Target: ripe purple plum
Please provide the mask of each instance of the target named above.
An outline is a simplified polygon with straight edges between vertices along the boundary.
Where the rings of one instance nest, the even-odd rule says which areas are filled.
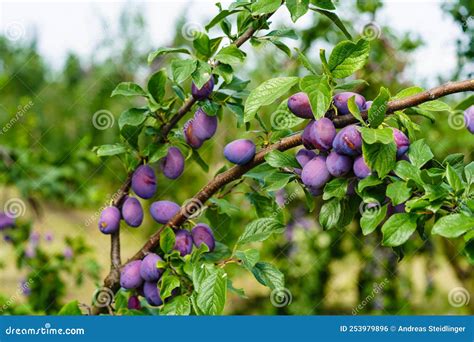
[[[312,121],[305,129],[303,133],[303,143],[309,146],[309,149],[317,149],[321,151],[328,151],[332,146],[333,141],[336,135],[336,130],[334,125],[330,119],[326,118],[320,118],[322,119]]]
[[[308,186],[307,188],[310,194],[314,197],[315,197],[319,196],[323,194],[323,188],[320,188]]]
[[[397,157],[400,157],[406,153],[409,147],[410,143],[410,142],[407,136],[401,131],[395,128],[393,128],[393,130],[394,140],[397,146]]]
[[[226,159],[235,164],[239,165],[243,165],[247,163],[252,160],[255,155],[256,151],[256,147],[254,143],[250,140],[246,139],[239,139],[231,142],[225,146],[224,151],[224,155]]]
[[[7,213],[0,212],[0,230],[7,229],[5,228],[10,228],[15,226],[15,219],[9,215],[5,214]]]
[[[361,154],[362,148],[362,138],[357,126],[355,125],[349,125],[340,130],[335,137],[333,143],[333,148],[337,153],[346,155],[351,156],[356,156]]]
[[[119,230],[121,217],[120,211],[115,206],[111,206],[104,209],[101,213],[99,221],[98,226],[101,232],[105,234],[111,234],[116,232]]]
[[[311,120],[306,126],[303,131],[302,136],[302,141],[305,148],[309,150],[315,149],[315,147],[313,143],[312,133],[312,127],[314,126],[315,122],[315,120]]]
[[[127,308],[131,310],[141,310],[141,304],[139,299],[138,296],[134,295],[133,295],[129,297],[128,301]]]
[[[129,289],[134,289],[138,288],[143,284],[143,280],[140,274],[140,268],[142,261],[140,260],[135,260],[126,264],[122,269],[120,275],[120,284],[122,288]]]
[[[124,202],[122,208],[122,216],[124,220],[128,225],[132,227],[136,227],[140,226],[143,220],[144,215],[142,207],[138,199],[128,196]]]
[[[198,139],[203,141],[211,138],[215,133],[217,129],[218,120],[216,116],[211,116],[206,114],[203,109],[199,108],[195,113],[193,120],[193,124],[194,134]]]
[[[150,305],[155,306],[159,306],[163,304],[163,302],[160,296],[160,291],[157,285],[157,282],[149,282],[147,281],[144,283],[143,290],[145,298]]]
[[[144,257],[142,261],[140,268],[140,276],[146,281],[152,282],[153,281],[158,281],[162,274],[162,270],[158,268],[157,267],[157,262],[163,260],[160,256],[154,253],[150,253]]]
[[[352,168],[353,162],[351,158],[345,155],[339,154],[335,151],[331,151],[326,160],[327,169],[332,176],[336,177],[340,177],[346,175]]]
[[[316,157],[317,155],[314,151],[308,150],[303,148],[298,151],[296,155],[296,158],[301,167],[304,167],[308,161],[309,162],[312,159]]]
[[[302,181],[307,187],[316,188],[321,188],[331,179],[331,175],[328,170],[326,164],[326,158],[322,156],[317,156],[317,157],[308,162],[303,168],[301,176]]]
[[[193,241],[196,247],[198,247],[203,243],[208,246],[209,250],[209,251],[213,251],[215,247],[215,239],[213,233],[211,229],[208,225],[202,223],[198,223],[192,230],[191,233]]]
[[[350,112],[348,108],[348,100],[353,96],[355,96],[355,102],[358,107],[360,111],[364,110],[366,102],[365,98],[361,95],[353,92],[342,92],[333,96],[333,100],[334,104],[338,111],[338,114],[342,115],[349,114]]]
[[[184,170],[185,160],[183,155],[180,149],[176,147],[170,147],[165,157],[161,159],[160,163],[160,167],[163,173],[167,178],[172,179],[176,179],[181,176]]]
[[[290,97],[288,100],[288,108],[292,113],[298,117],[306,119],[310,119],[314,118],[309,99],[306,93],[302,92],[298,92]]]
[[[155,173],[153,169],[148,165],[140,165],[135,171],[132,177],[131,186],[136,195],[144,199],[148,199],[154,196],[157,187],[157,183]]]
[[[354,174],[360,179],[367,178],[370,174],[371,176],[371,171],[367,164],[366,163],[362,155],[358,157],[357,157],[354,162],[353,167]]]
[[[193,241],[192,236],[190,232],[184,229],[179,229],[175,231],[175,237],[176,239],[174,249],[178,251],[179,251],[181,256],[184,256],[191,253],[193,244]]]
[[[474,105],[472,105],[464,111],[464,119],[466,127],[471,134],[474,134]]]
[[[166,224],[170,220],[180,211],[180,206],[174,202],[165,200],[157,201],[152,203],[150,207],[150,211],[151,215],[155,221],[162,224]]]
[[[194,99],[199,100],[204,100],[208,98],[211,94],[213,90],[214,86],[214,79],[212,75],[208,82],[205,83],[202,87],[203,88],[197,88],[197,86],[193,83],[195,82],[192,83],[191,92]]]
[[[183,127],[183,131],[186,143],[191,147],[194,149],[199,149],[202,145],[204,142],[204,140],[197,137],[194,132],[194,123],[192,119],[190,119],[185,123]]]

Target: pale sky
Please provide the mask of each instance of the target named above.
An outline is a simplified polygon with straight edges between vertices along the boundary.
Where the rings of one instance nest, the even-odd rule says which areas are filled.
[[[48,62],[55,68],[61,67],[68,51],[74,51],[86,59],[96,47],[99,39],[103,36],[101,18],[112,24],[109,29],[117,31],[119,13],[124,6],[128,8],[139,6],[143,11],[149,30],[149,35],[152,46],[157,47],[168,42],[173,35],[174,23],[184,9],[188,9],[188,21],[200,25],[216,14],[215,0],[186,1],[182,0],[127,1],[42,1],[0,0],[0,32],[16,41],[37,35],[40,53],[47,58]],[[377,21],[389,24],[398,32],[410,31],[418,34],[427,44],[412,56],[413,60],[405,77],[413,81],[427,81],[429,85],[435,84],[437,75],[449,75],[456,64],[454,38],[460,34],[460,30],[448,15],[441,11],[439,1],[405,0],[388,1],[378,15]],[[287,10],[280,9],[274,21],[292,26]],[[361,30],[369,18],[361,18],[360,22],[354,23],[354,29]],[[303,27],[309,22],[304,18],[297,24]]]

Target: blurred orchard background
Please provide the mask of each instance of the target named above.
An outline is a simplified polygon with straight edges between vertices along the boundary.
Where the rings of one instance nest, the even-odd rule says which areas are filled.
[[[2,1],[0,5],[0,205],[17,208],[19,214],[17,228],[3,231],[0,243],[0,313],[5,314],[55,314],[65,302],[74,299],[89,304],[93,293],[109,269],[109,238],[98,231],[97,220],[101,209],[126,178],[126,171],[117,157],[99,159],[92,150],[94,146],[115,142],[118,135],[117,115],[134,104],[135,99],[109,96],[119,81],[134,81],[140,84],[154,71],[167,65],[166,56],[147,66],[147,54],[159,47],[191,45],[192,31],[200,29],[219,12],[213,1],[167,1],[150,2],[44,2]],[[280,307],[271,304],[268,291],[247,273],[237,274],[234,286],[246,288],[247,300],[231,294],[224,313],[237,314],[474,314],[474,275],[466,258],[450,240],[434,237],[424,242],[418,239],[407,244],[405,257],[399,262],[391,249],[380,247],[380,235],[363,236],[355,223],[345,231],[322,231],[314,213],[307,213],[303,193],[289,188],[279,196],[289,223],[285,234],[270,239],[262,248],[261,255],[282,269],[292,296],[291,304]],[[339,1],[337,12],[353,33],[373,40],[369,63],[356,77],[369,81],[356,91],[373,100],[382,84],[394,92],[412,85],[430,87],[451,80],[472,78],[474,73],[474,4],[471,0],[435,1]],[[225,112],[217,135],[200,152],[209,167],[208,173],[194,162],[189,161],[182,177],[174,182],[159,176],[157,196],[181,203],[197,192],[225,164],[221,149],[233,137],[245,137],[245,133],[235,128],[235,116]],[[291,47],[301,49],[317,64],[319,48],[329,49],[345,37],[323,16],[307,15],[294,26],[284,8],[272,18],[272,29],[293,27],[301,39],[284,41]],[[301,74],[294,56],[290,57],[270,44],[252,45],[247,43],[243,49],[251,56],[237,73],[239,77],[250,81],[250,89],[272,76]],[[466,162],[474,160],[474,140],[460,122],[451,122],[440,114],[435,123],[421,118],[422,128],[418,135],[425,138],[439,160],[450,153],[464,153]],[[256,216],[256,208],[244,192],[236,192],[227,210],[239,212],[230,221],[228,213],[209,207],[205,215],[221,241],[234,241],[244,226]],[[158,226],[148,218],[140,229],[124,228],[122,234],[122,260],[128,259]],[[99,124],[92,119],[99,113],[105,113],[109,121]],[[454,103],[467,94],[446,98]],[[265,108],[262,115],[271,115],[271,108]]]

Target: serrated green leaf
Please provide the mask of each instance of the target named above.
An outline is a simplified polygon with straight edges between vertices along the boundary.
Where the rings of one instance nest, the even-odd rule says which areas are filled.
[[[168,269],[162,275],[160,279],[160,287],[159,285],[161,299],[164,300],[172,295],[173,290],[180,287],[180,282],[179,277],[175,275]]]
[[[244,231],[237,241],[237,245],[242,245],[251,242],[257,242],[265,240],[273,234],[279,234],[283,232],[285,228],[283,224],[274,218],[261,218],[252,222],[246,226]]]
[[[281,0],[257,0],[256,2],[251,5],[252,16],[253,15],[258,15],[271,13],[275,11],[279,8],[281,4]]]
[[[432,234],[440,235],[447,238],[455,238],[460,236],[465,233],[474,229],[474,217],[469,217],[459,213],[455,213],[443,217],[437,221],[434,225],[432,230]]]
[[[414,86],[412,87],[406,88],[400,91],[394,96],[393,95],[392,100],[398,100],[407,97],[412,96],[421,92],[425,90],[424,89],[420,87]]]
[[[387,109],[387,105],[390,98],[390,94],[386,88],[381,87],[380,91],[378,95],[374,100],[373,103],[368,112],[368,117],[369,123],[371,128],[376,128],[383,123]]]
[[[341,203],[339,199],[333,198],[322,205],[319,215],[319,221],[323,229],[327,230],[331,229],[338,228],[338,224],[341,217],[342,211]]]
[[[301,167],[294,155],[276,150],[270,152],[265,155],[265,159],[269,165],[275,168],[281,168],[288,167],[299,168]]]
[[[276,289],[283,289],[285,284],[284,280],[284,276],[282,272],[277,269],[276,267],[269,263],[265,262],[259,262],[253,267],[252,272],[257,280],[263,285],[268,287],[273,290]]]
[[[120,130],[126,125],[135,127],[140,125],[146,120],[147,116],[148,113],[146,109],[136,108],[131,108],[121,113],[118,122]]]
[[[385,223],[382,228],[383,240],[382,244],[385,246],[390,246],[392,247],[399,246],[405,243],[415,231],[417,226],[417,215],[409,213],[399,213],[391,216]]]
[[[83,315],[80,309],[79,308],[79,302],[76,300],[74,300],[66,304],[62,307],[58,313],[58,315],[71,316]]]
[[[264,189],[267,191],[274,191],[279,190],[285,187],[294,177],[294,175],[288,173],[278,172],[273,172],[266,176],[264,180],[266,185]]]
[[[404,202],[410,198],[412,193],[410,187],[408,187],[407,183],[403,181],[395,181],[387,186],[386,192],[387,198],[388,196],[391,200],[393,205],[395,206],[400,204]]]
[[[156,58],[161,55],[173,53],[178,53],[191,54],[188,49],[184,48],[160,48],[153,52],[148,55],[148,63],[151,64],[154,60]]]
[[[300,82],[300,86],[301,90],[307,94],[310,101],[311,106],[313,114],[316,119],[322,118],[328,110],[332,100],[332,91],[330,86],[329,81],[326,75],[318,76],[314,75],[310,75],[302,78]]]
[[[359,108],[355,102],[355,96],[351,96],[348,101],[348,108],[350,112],[362,125],[366,126],[365,120],[363,119],[361,114]]]
[[[212,78],[212,71],[210,66],[208,63],[201,61],[197,61],[197,65],[196,70],[192,73],[192,77],[193,81],[197,88],[202,88],[209,80],[211,76]]]
[[[292,21],[295,22],[308,11],[309,4],[309,0],[287,0],[286,2],[286,6],[290,12]]]
[[[390,172],[394,169],[396,162],[396,154],[397,148],[394,142],[388,144],[376,143],[372,144],[368,144],[364,142],[363,145],[363,151],[364,159],[367,163],[370,169],[377,172],[378,177],[383,178]]]
[[[260,254],[258,250],[256,249],[248,249],[243,251],[237,250],[235,253],[236,258],[237,258],[242,261],[243,266],[249,270],[250,271],[252,271],[252,269],[259,260],[260,258]]]
[[[177,316],[181,315],[182,316],[186,316],[190,314],[191,310],[191,305],[189,297],[185,295],[181,295],[174,298],[170,301],[166,303],[162,309],[160,310],[160,314],[162,315]]]
[[[455,169],[451,167],[452,166],[448,164],[446,168],[446,180],[447,178],[449,184],[454,191],[456,193],[464,189],[461,177],[458,174]]]
[[[344,24],[337,15],[336,13],[324,9],[312,8],[311,9],[325,16],[329,19],[343,32],[347,39],[348,37],[351,41],[352,37],[351,35],[347,29]]]
[[[222,268],[218,268],[213,265],[208,267],[208,274],[202,281],[199,286],[199,290],[196,298],[196,302],[203,314],[208,315],[218,315],[222,313],[226,301],[227,287],[227,275]]]
[[[139,85],[132,82],[121,82],[123,83],[118,84],[114,90],[112,92],[111,97],[118,95],[127,96],[146,96],[146,93]]]
[[[394,142],[393,130],[390,128],[372,128],[360,127],[359,130],[361,133],[363,141],[369,144],[373,144],[378,142],[384,144],[388,144]]]
[[[111,156],[121,154],[126,152],[127,148],[124,144],[120,143],[115,143],[117,144],[108,144],[99,146],[97,150],[96,151],[97,156],[101,157],[104,156]]]
[[[344,78],[350,76],[356,71],[362,68],[366,63],[368,59],[370,46],[369,41],[361,39],[355,43],[351,41],[345,41],[338,43],[331,53],[329,60],[329,68],[334,78]]]
[[[147,89],[150,94],[157,103],[160,103],[163,99],[165,94],[166,88],[166,84],[167,78],[166,71],[162,69],[155,73],[150,77],[147,85]]]
[[[215,59],[223,63],[233,65],[231,64],[236,64],[241,62],[245,60],[246,54],[237,47],[238,46],[233,45],[229,45],[229,46],[222,48],[219,52],[215,57]]]
[[[161,248],[163,252],[168,253],[174,248],[175,242],[175,234],[171,228],[170,227],[166,227],[162,232],[160,235],[160,248]]]
[[[332,198],[342,199],[346,196],[348,187],[350,180],[347,178],[335,178],[326,184],[324,188],[323,199],[324,200],[328,200]]]
[[[387,205],[382,206],[377,206],[371,209],[364,210],[360,220],[360,224],[363,235],[368,235],[372,233],[379,225],[385,218],[387,213]]]
[[[440,100],[434,100],[426,102],[425,102],[417,106],[419,107],[419,108],[430,111],[451,111],[451,107],[445,103]]]
[[[188,79],[193,73],[196,70],[197,66],[197,62],[198,61],[189,59],[183,60],[176,59],[171,62],[171,67],[173,79],[176,83],[181,83]]]
[[[408,151],[408,156],[411,162],[415,167],[420,168],[423,166],[434,157],[433,153],[431,151],[430,147],[425,143],[424,139],[420,139],[411,144]]]

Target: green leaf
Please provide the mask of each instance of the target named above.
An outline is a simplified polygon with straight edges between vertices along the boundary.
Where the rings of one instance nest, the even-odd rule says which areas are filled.
[[[268,105],[272,103],[277,99],[283,95],[293,86],[298,82],[298,77],[280,77],[278,78],[274,78],[266,81],[253,90],[252,90],[247,99],[245,104],[244,115],[244,122],[249,122],[254,118],[256,113],[262,105],[263,106]]]
[[[408,162],[404,160],[402,160],[398,162],[397,161],[394,171],[397,176],[406,181],[411,180],[415,181],[417,184],[421,185],[424,183],[421,178],[420,174],[420,170],[415,166]]]
[[[226,214],[230,216],[234,215],[240,212],[240,207],[237,206],[222,198],[217,198],[213,197],[208,201],[210,202],[218,207],[218,212],[221,214]]]
[[[265,189],[267,191],[275,191],[281,189],[287,185],[294,177],[294,175],[288,173],[278,172],[273,172],[268,175],[264,178],[266,184]]]
[[[366,126],[365,120],[362,117],[359,108],[355,102],[355,96],[351,96],[348,101],[348,108],[350,112],[362,125]]]
[[[230,10],[221,10],[205,27],[205,28],[207,31],[223,20],[225,18],[228,16],[238,12],[238,10],[228,11]]]
[[[383,123],[387,109],[387,105],[390,98],[390,92],[382,86],[378,95],[374,100],[373,103],[368,112],[368,117],[369,123],[371,128],[376,128]]]
[[[362,68],[366,63],[368,59],[370,46],[369,41],[361,39],[355,43],[351,41],[344,41],[337,44],[330,55],[329,62],[330,71],[335,78],[344,78],[350,76],[356,71]]]
[[[164,145],[159,145],[155,143],[151,143],[148,147],[144,152],[144,155],[148,157],[148,163],[154,163],[158,161],[167,155],[168,151],[168,146]]]
[[[284,281],[284,277],[283,273],[276,268],[276,267],[269,263],[265,262],[259,262],[253,267],[252,272],[257,280],[259,282],[263,285],[268,287],[273,290],[276,289],[280,289],[284,288],[285,283]]]
[[[147,89],[150,94],[157,103],[160,103],[163,99],[165,94],[167,77],[166,74],[166,70],[162,69],[152,75],[149,80],[147,85]]]
[[[386,193],[386,194],[391,200],[393,205],[395,206],[400,204],[406,201],[410,198],[412,193],[406,182],[402,181],[395,181],[387,186]]]
[[[306,120],[298,117],[289,111],[287,104],[287,100],[284,100],[272,114],[270,119],[271,125],[274,130],[280,131],[289,129],[294,127],[304,122]]]
[[[66,304],[62,307],[58,313],[58,315],[69,316],[83,315],[80,309],[79,308],[79,302],[76,300],[74,300]]]
[[[115,143],[117,144],[108,144],[99,146],[97,150],[96,151],[97,156],[101,157],[104,156],[111,156],[121,154],[126,152],[127,148],[124,144],[120,143]]]
[[[238,46],[232,45],[228,45],[230,46],[225,47],[219,51],[217,55],[216,54],[215,59],[223,63],[228,64],[236,64],[241,62],[245,60],[246,54],[237,47]]]
[[[329,19],[343,32],[347,39],[352,39],[352,37],[348,30],[346,28],[344,24],[339,18],[336,14],[330,11],[322,9],[311,9],[325,16]]]
[[[359,130],[361,133],[363,141],[369,144],[373,144],[378,142],[384,144],[388,144],[394,142],[393,130],[390,128],[372,128],[360,127]]]
[[[193,149],[192,152],[192,158],[201,168],[205,173],[209,172],[209,168],[208,164],[204,161],[198,151]]]
[[[285,228],[284,225],[274,218],[261,218],[252,222],[246,226],[244,231],[237,241],[237,245],[242,245],[247,243],[252,242],[264,241],[273,234],[279,234],[283,232]]]
[[[324,200],[328,200],[332,198],[342,199],[346,196],[347,190],[349,183],[350,180],[347,178],[335,178],[326,184],[324,188],[323,199]]]
[[[367,209],[363,211],[360,221],[360,224],[363,235],[368,235],[372,233],[379,225],[385,218],[387,213],[387,205],[381,206],[377,206],[371,209],[366,206]]]
[[[181,83],[188,79],[193,73],[196,70],[197,66],[197,61],[195,60],[188,59],[184,60],[176,59],[171,62],[171,66],[172,74],[173,78],[176,83]]]
[[[364,159],[367,163],[370,169],[377,172],[377,175],[381,178],[383,178],[390,172],[394,169],[396,162],[396,154],[397,148],[395,143],[393,142],[389,144],[376,143],[374,144],[368,144],[364,142],[363,145],[363,151]]]
[[[460,110],[464,111],[465,110],[471,106],[474,105],[474,95],[470,95],[470,96],[464,99],[454,107],[454,110]]]
[[[362,192],[364,189],[382,184],[383,182],[382,180],[378,178],[374,175],[371,175],[359,181],[358,180],[357,187],[358,192]]]
[[[455,213],[441,218],[435,223],[432,230],[432,234],[440,235],[447,238],[454,238],[458,237],[467,232],[474,229],[474,217],[469,217],[459,213]]]
[[[354,80],[339,84],[335,86],[335,89],[342,90],[353,90],[358,87],[362,85],[369,85],[369,83],[367,81],[359,79],[355,80]]]
[[[146,96],[146,93],[139,85],[132,82],[121,82],[123,83],[118,84],[114,90],[112,92],[111,97],[118,95],[127,96]]]
[[[447,178],[449,184],[454,191],[456,193],[464,189],[461,178],[451,165],[448,164],[446,168],[446,180]]]
[[[156,58],[159,56],[166,54],[174,53],[178,53],[191,54],[189,50],[185,48],[160,48],[155,51],[149,54],[148,57],[148,63],[151,64],[154,60]]]
[[[294,155],[276,150],[274,150],[265,155],[265,159],[270,166],[277,168],[291,167],[296,168],[301,168],[300,164],[297,161]]]
[[[231,66],[227,64],[220,63],[214,70],[214,73],[219,76],[221,76],[224,80],[225,83],[228,84],[232,82],[233,76],[233,70]]]
[[[192,73],[192,77],[193,81],[197,88],[201,88],[203,87],[205,83],[207,83],[212,75],[212,71],[210,65],[206,62],[198,61],[196,70]]]
[[[435,112],[442,111],[451,111],[451,107],[445,103],[439,100],[434,100],[426,102],[419,104],[418,106],[419,108],[430,111],[437,111]]]
[[[319,216],[319,221],[323,229],[327,230],[335,228],[338,228],[338,224],[341,217],[342,211],[341,202],[337,198],[333,198],[322,205]]]
[[[402,245],[407,241],[416,229],[417,225],[416,221],[418,216],[414,214],[408,213],[398,213],[391,216],[385,223],[382,228],[383,240],[382,244],[385,246],[389,246],[393,247]]]
[[[191,305],[189,297],[185,295],[181,295],[174,298],[169,302],[168,301],[160,311],[160,314],[163,315],[175,316],[179,315],[186,316],[190,314],[191,310]]]
[[[227,285],[227,275],[223,269],[214,266],[206,265],[208,269],[208,275],[203,279],[199,286],[196,302],[198,306],[204,315],[218,315],[222,313],[226,301]]]
[[[473,184],[474,182],[474,162],[471,162],[471,163],[465,166],[464,171],[465,176],[468,184]]]
[[[414,87],[410,87],[402,90],[392,97],[393,100],[398,100],[407,97],[412,96],[419,93],[424,91],[423,88],[422,88],[415,86]]]
[[[314,75],[310,75],[302,78],[300,82],[300,86],[301,90],[307,94],[309,98],[312,110],[315,118],[318,119],[323,117],[327,111],[331,103],[332,99],[332,93],[329,81],[326,75],[318,76]]]
[[[295,48],[298,54],[298,59],[299,63],[303,66],[309,71],[313,74],[317,74],[316,70],[315,69],[309,60],[304,53],[297,48]]]
[[[136,108],[131,108],[127,110],[121,113],[121,114],[118,121],[120,130],[126,125],[132,126],[135,127],[140,125],[146,120],[147,116],[148,113],[146,109]]]
[[[195,31],[194,34],[193,46],[198,53],[202,58],[208,58],[212,55],[211,48],[211,43],[209,38],[208,35],[202,32]]]
[[[279,8],[281,4],[281,0],[257,0],[256,2],[251,5],[252,16],[253,15],[258,15],[271,13],[275,11]]]
[[[287,0],[286,2],[286,6],[290,12],[292,21],[295,22],[308,11],[309,4],[309,0]]]
[[[160,297],[164,300],[172,295],[172,291],[180,286],[180,282],[179,277],[175,275],[168,269],[162,275],[160,279]]]
[[[125,125],[121,128],[120,132],[121,136],[123,136],[127,143],[135,149],[138,150],[138,137],[143,129],[143,125],[135,126],[129,125]]]
[[[332,1],[333,0],[311,0],[311,3],[316,6],[323,9],[330,10],[335,10],[336,8]]]
[[[238,249],[235,253],[236,258],[237,258],[242,261],[243,266],[249,270],[250,271],[252,271],[252,269],[259,260],[260,258],[260,254],[258,250],[256,249],[248,249],[244,251],[239,251]]]
[[[420,139],[411,144],[408,151],[408,156],[411,162],[415,167],[420,168],[433,158],[434,156],[430,148],[424,141],[424,139]]]
[[[175,242],[175,234],[171,228],[170,227],[166,227],[162,232],[160,235],[160,239],[159,244],[160,242],[160,247],[164,253],[168,253],[174,248]]]

